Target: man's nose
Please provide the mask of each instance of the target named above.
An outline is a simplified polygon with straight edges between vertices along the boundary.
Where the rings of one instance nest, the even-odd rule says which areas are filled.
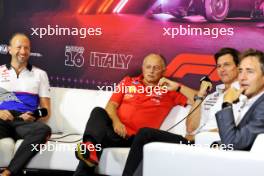
[[[225,72],[225,70],[226,70],[224,66],[221,66],[220,69],[221,72]]]
[[[155,67],[151,67],[150,71],[153,73],[154,71],[155,73]]]
[[[20,53],[24,54],[27,53],[27,49],[25,47],[21,47],[20,52]]]
[[[246,80],[247,78],[247,74],[243,72],[240,72],[239,75],[239,79],[242,80]]]

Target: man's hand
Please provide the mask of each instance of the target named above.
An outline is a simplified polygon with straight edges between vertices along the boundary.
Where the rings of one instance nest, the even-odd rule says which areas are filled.
[[[13,115],[7,110],[0,110],[0,119],[1,119],[5,121],[10,120],[8,121],[13,121],[14,119]]]
[[[202,81],[200,87],[198,94],[198,96],[202,97],[206,96],[207,92],[208,90],[209,92],[212,88],[212,83],[208,81]]]
[[[113,121],[113,128],[115,132],[116,133],[123,138],[125,138],[127,133],[125,126],[122,122],[119,121],[121,120],[117,120]]]
[[[224,95],[224,102],[232,103],[236,101],[244,90],[245,89],[239,89],[239,90],[235,88],[230,87],[226,92]]]
[[[27,112],[22,114],[19,116],[19,117],[23,119],[25,121],[32,122],[36,120],[36,118],[32,116],[32,113],[31,112]]]
[[[168,79],[164,77],[162,77],[159,81],[158,85],[162,87],[162,86],[166,86],[169,91],[175,91],[179,88],[180,84],[174,81]]]

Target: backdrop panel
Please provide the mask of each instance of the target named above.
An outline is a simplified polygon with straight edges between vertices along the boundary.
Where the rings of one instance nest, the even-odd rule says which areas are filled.
[[[11,35],[16,32],[22,32],[28,34],[32,41],[32,52],[40,53],[44,57],[32,57],[31,62],[47,71],[52,86],[92,89],[98,89],[97,86],[112,85],[118,82],[126,75],[136,75],[140,73],[142,59],[149,53],[160,53],[166,57],[168,65],[167,75],[197,89],[201,77],[212,72],[210,76],[215,83],[219,80],[214,69],[215,64],[212,54],[223,47],[232,47],[242,51],[248,48],[254,48],[264,51],[264,31],[263,16],[264,2],[260,0],[230,0],[227,5],[225,0],[217,4],[208,0],[193,1],[177,0],[94,0],[22,0],[18,1],[12,0],[6,1],[0,0],[0,44],[7,44]],[[9,62],[10,56],[1,54],[0,64]]]

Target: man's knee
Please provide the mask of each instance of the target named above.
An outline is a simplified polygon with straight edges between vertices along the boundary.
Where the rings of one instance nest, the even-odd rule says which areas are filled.
[[[150,128],[144,127],[146,128],[141,128],[136,135],[133,144],[134,142],[136,146],[136,144],[139,145],[139,144],[143,145],[147,143],[151,142],[155,139],[153,135],[154,134],[156,130],[152,128]]]
[[[9,130],[9,128],[7,122],[1,119],[0,120],[0,139],[8,137],[12,137],[12,134]]]
[[[108,115],[105,109],[100,107],[96,107],[92,110],[89,120],[89,121],[93,120],[92,121],[96,119],[97,120],[103,118],[103,119],[107,117],[105,116],[109,116]]]
[[[146,127],[142,128],[141,128],[137,134],[138,137],[141,137],[145,138],[151,136],[151,134],[154,134],[152,133],[156,130],[155,129]]]
[[[35,122],[36,124],[35,125],[35,129],[36,133],[41,134],[44,136],[49,136],[51,133],[51,128],[47,125],[43,123],[39,122]]]
[[[100,107],[96,107],[92,110],[91,114],[98,114],[105,113],[106,112],[104,108]]]

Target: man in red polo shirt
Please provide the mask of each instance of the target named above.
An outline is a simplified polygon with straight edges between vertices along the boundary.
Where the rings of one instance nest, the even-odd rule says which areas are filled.
[[[88,175],[92,175],[94,171],[94,166],[97,166],[102,149],[108,147],[130,147],[134,136],[140,128],[144,127],[159,128],[161,124],[173,107],[177,105],[184,106],[188,104],[192,104],[194,96],[197,92],[196,91],[178,83],[163,77],[166,67],[164,58],[160,55],[154,54],[149,54],[144,59],[142,67],[142,75],[135,77],[125,77],[117,86],[105,109],[98,107],[94,108],[87,123],[84,134],[82,143],[78,144],[76,152],[76,156],[80,161],[74,176]]]

